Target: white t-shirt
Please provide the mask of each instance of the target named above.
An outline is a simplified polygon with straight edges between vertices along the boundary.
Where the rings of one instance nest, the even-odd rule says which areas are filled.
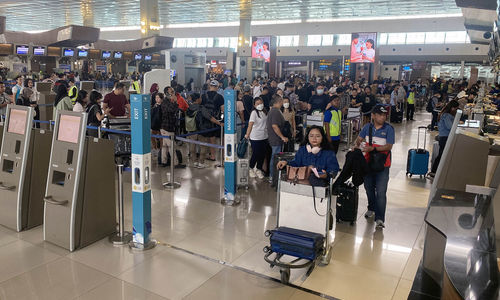
[[[84,110],[83,106],[78,102],[77,101],[73,107],[73,111],[76,112],[84,112]]]
[[[259,112],[260,116],[260,119],[255,110],[254,109],[251,113],[249,122],[253,122],[253,125],[252,130],[250,134],[250,139],[253,140],[264,140],[268,138],[267,127],[267,116],[263,111]]]
[[[369,59],[373,59],[375,56],[375,51],[372,47],[371,49],[366,49],[365,52],[365,56]]]
[[[262,89],[260,85],[259,86],[255,86],[253,89],[253,96],[254,98],[259,97],[262,93]]]

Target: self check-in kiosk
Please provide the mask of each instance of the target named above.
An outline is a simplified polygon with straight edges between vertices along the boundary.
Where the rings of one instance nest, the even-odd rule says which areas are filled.
[[[44,186],[46,181],[52,137],[51,131],[32,129],[32,122],[34,114],[34,108],[24,106],[8,105],[0,155],[0,224],[19,232],[42,224],[43,218],[43,206]]]
[[[57,110],[45,196],[44,233],[44,240],[55,244],[72,251],[90,244],[111,234],[116,231],[114,145],[112,141],[85,136],[87,120],[87,114]]]

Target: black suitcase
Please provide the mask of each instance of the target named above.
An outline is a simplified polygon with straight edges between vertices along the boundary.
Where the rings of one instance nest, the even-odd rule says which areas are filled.
[[[343,184],[336,188],[337,197],[336,210],[336,218],[337,222],[343,221],[346,222],[350,222],[352,226],[357,220],[359,193],[358,187],[345,184]]]
[[[274,252],[293,256],[304,259],[315,260],[317,256],[322,253],[324,241],[324,236],[321,234],[290,228],[286,227],[279,227],[276,229],[271,231],[270,239],[271,249]]]

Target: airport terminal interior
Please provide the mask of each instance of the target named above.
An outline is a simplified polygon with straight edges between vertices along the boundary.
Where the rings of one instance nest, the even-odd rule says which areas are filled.
[[[500,246],[500,172],[500,8],[495,0],[347,1],[274,1],[249,0],[183,1],[147,0],[119,1],[88,0],[0,1],[0,300],[23,299],[295,299],[475,299],[500,299]]]

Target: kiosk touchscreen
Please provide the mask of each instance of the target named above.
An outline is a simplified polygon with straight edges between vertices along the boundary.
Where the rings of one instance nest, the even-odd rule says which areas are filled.
[[[87,120],[87,114],[65,111],[57,111],[45,194],[43,198],[45,203],[44,218],[44,240],[55,244],[71,251],[85,246],[109,235],[116,231],[115,201],[115,180],[114,145],[112,141],[85,136]]]
[[[43,219],[43,199],[44,191],[43,186],[46,182],[52,136],[51,132],[32,128],[32,122],[34,114],[33,108],[24,106],[8,105],[6,122],[4,128],[4,136],[0,156],[0,224],[15,230],[20,231],[40,225]]]

